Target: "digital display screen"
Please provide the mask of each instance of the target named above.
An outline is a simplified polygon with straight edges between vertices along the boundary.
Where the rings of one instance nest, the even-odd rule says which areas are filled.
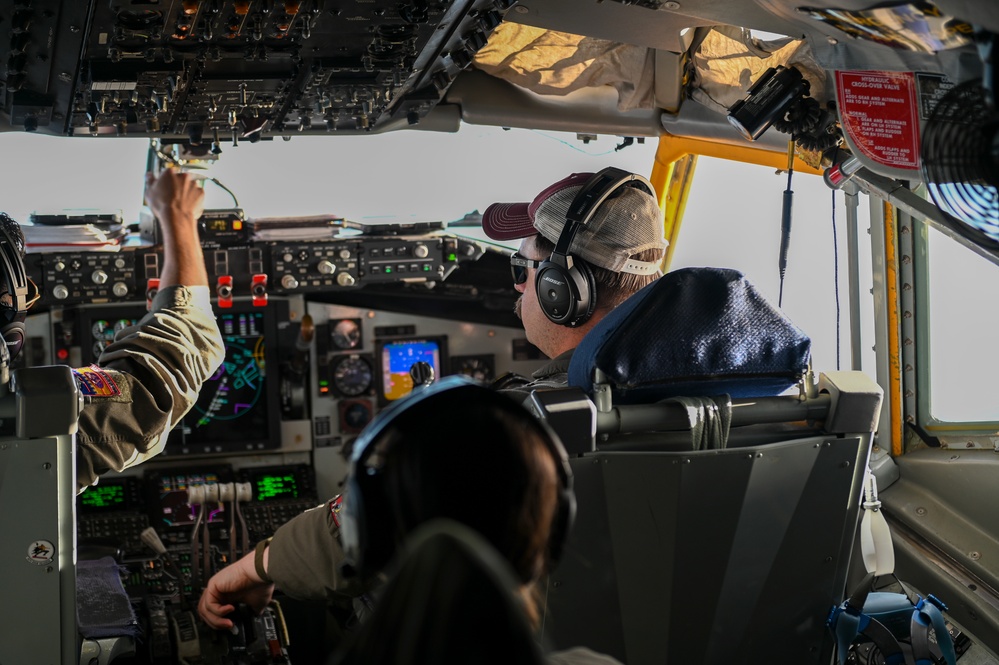
[[[121,483],[105,482],[101,481],[98,485],[90,486],[79,496],[79,507],[81,511],[90,512],[125,510],[127,506],[126,487]]]
[[[280,499],[297,499],[300,495],[297,476],[292,470],[285,472],[275,473],[265,472],[253,476],[251,483],[254,501],[266,501]]]
[[[435,337],[431,338],[388,340],[377,341],[377,355],[380,366],[380,385],[379,398],[382,403],[394,401],[410,393],[414,385],[410,370],[414,364],[421,361],[429,364],[433,369],[435,380],[444,375],[444,365],[446,358],[446,337]]]
[[[276,356],[278,334],[277,322],[287,307],[279,301],[269,303],[267,307],[256,307],[238,301],[232,308],[216,308],[215,312],[225,348],[225,359],[217,371],[204,382],[194,405],[170,434],[162,456],[166,457],[196,454],[218,454],[255,451],[280,447],[280,396],[274,361],[270,366],[272,376],[268,376],[268,360]],[[126,306],[81,307],[77,313],[81,342],[81,359],[85,365],[96,361],[100,353],[119,331],[137,322],[145,313],[145,307],[132,304]]]
[[[276,424],[276,414],[272,414],[268,386],[265,336],[267,320],[265,310],[243,312],[227,312],[218,314],[217,318],[224,341],[226,356],[216,373],[204,383],[196,403],[184,420],[184,445],[201,444],[209,446],[223,442],[230,443],[226,450],[243,448],[250,449],[257,443],[277,444],[272,439],[270,427]]]
[[[162,524],[167,527],[180,527],[193,525],[201,508],[200,504],[189,504],[187,500],[187,490],[189,486],[221,482],[217,473],[208,472],[206,473],[178,474],[165,474],[158,477],[158,497]],[[225,521],[224,504],[211,502],[206,505],[205,521],[209,523],[217,523]]]

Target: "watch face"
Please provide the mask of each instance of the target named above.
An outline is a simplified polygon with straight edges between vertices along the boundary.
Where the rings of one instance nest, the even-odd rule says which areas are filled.
[[[331,326],[331,342],[334,348],[345,350],[357,348],[361,342],[361,330],[359,320],[353,319],[342,319]]]
[[[451,362],[453,373],[465,375],[482,382],[491,382],[495,377],[495,363],[493,354],[476,355],[456,356],[452,357]]]
[[[372,363],[362,355],[350,354],[334,358],[331,364],[331,371],[333,387],[339,395],[350,397],[361,395],[369,392],[372,386],[373,378]]]

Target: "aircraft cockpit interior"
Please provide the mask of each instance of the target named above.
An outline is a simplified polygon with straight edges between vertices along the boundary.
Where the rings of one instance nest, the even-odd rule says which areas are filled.
[[[999,401],[994,388],[999,244],[998,5],[988,0],[747,0],[725,3],[702,0],[8,0],[0,4],[0,207],[20,226],[20,241],[0,228],[0,380],[0,665],[322,664],[355,636],[372,632],[398,653],[354,651],[354,663],[453,662],[394,639],[450,633],[433,609],[434,584],[392,590],[397,614],[379,614],[375,593],[326,602],[278,590],[261,612],[237,603],[231,632],[214,630],[199,616],[199,600],[213,575],[265,550],[279,528],[310,510],[338,515],[358,439],[384,415],[453,378],[516,391],[549,366],[549,340],[530,326],[588,327],[553,383],[526,392],[522,402],[564,448],[572,498],[555,568],[538,583],[539,615],[530,630],[531,654],[586,648],[596,660],[545,657],[549,663],[867,665],[999,665]],[[79,422],[96,399],[128,400],[102,369],[109,345],[134,333],[175,269],[144,176],[189,173],[205,191],[197,233],[223,357],[149,460],[125,460],[81,491],[77,484]],[[586,263],[567,249],[605,203],[633,190],[654,198],[663,226],[662,259],[644,273],[630,254],[618,264],[656,278],[606,312]],[[523,255],[522,235],[491,236],[483,219],[496,201],[535,218],[557,184],[580,179],[543,257]],[[491,587],[506,582],[477,544],[446,530]],[[420,429],[476,439],[441,416]],[[490,620],[482,639],[518,643]],[[487,474],[471,451],[461,473]]]

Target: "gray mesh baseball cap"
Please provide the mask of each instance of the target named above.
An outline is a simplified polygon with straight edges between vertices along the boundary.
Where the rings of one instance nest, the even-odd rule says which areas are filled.
[[[659,263],[633,260],[631,256],[653,248],[665,249],[668,243],[664,238],[663,214],[655,198],[646,192],[632,187],[622,187],[616,195],[603,203],[586,225],[578,230],[568,251],[592,264],[614,271],[641,274],[652,274],[659,270]],[[576,173],[544,189],[531,203],[494,203],[485,210],[482,221],[484,231],[488,237],[497,240],[510,240],[528,237],[539,233],[553,243],[557,242],[566,223],[566,215],[572,201],[583,185],[592,177],[592,173]]]

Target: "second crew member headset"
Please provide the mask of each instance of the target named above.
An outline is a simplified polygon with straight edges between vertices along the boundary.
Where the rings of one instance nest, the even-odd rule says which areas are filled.
[[[0,303],[0,334],[7,346],[11,361],[17,356],[23,344],[25,336],[25,321],[28,304],[29,285],[22,257],[23,245],[16,222],[4,213],[0,213],[0,293],[3,299]]]
[[[644,190],[655,197],[655,189],[645,177],[609,166],[593,175],[581,188],[569,206],[564,226],[550,258],[540,263],[535,278],[535,289],[540,308],[551,322],[570,327],[578,327],[590,319],[596,307],[596,289],[594,277],[590,266],[585,260],[579,259],[570,253],[569,249],[577,232],[581,227],[586,226],[603,203],[616,194],[619,188],[629,186]]]
[[[453,375],[419,389],[387,407],[368,425],[355,442],[342,507],[340,513],[340,537],[345,556],[341,571],[345,576],[359,575],[362,579],[369,579],[391,561],[396,551],[399,529],[385,484],[384,469],[371,462],[376,455],[384,457],[387,451],[381,441],[387,431],[401,415],[418,404],[439,398],[446,393],[464,403],[483,402],[508,414],[512,418],[529,418],[538,427],[554,459],[559,482],[557,506],[550,534],[548,557],[552,565],[559,560],[574,519],[576,503],[572,485],[572,473],[565,450],[557,436],[541,421],[536,419],[511,398],[461,375]],[[470,438],[469,447],[474,447],[475,441]],[[469,457],[474,459],[475,453],[472,449]]]

